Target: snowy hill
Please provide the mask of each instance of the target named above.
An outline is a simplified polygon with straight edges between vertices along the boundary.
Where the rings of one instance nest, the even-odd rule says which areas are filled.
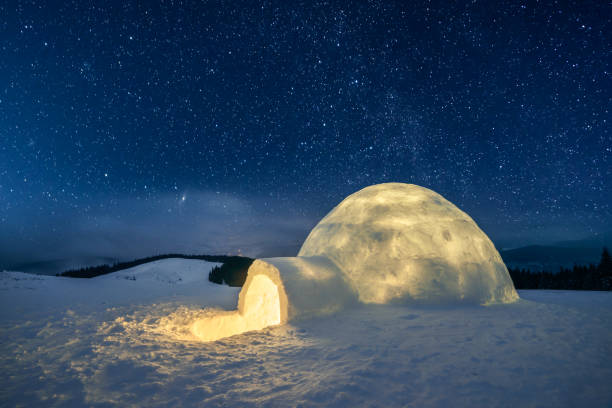
[[[213,264],[196,260],[166,259],[94,279],[71,279],[10,272],[0,273],[0,398],[0,406],[139,406],[143,407],[176,406],[412,406],[416,407],[607,406],[612,405],[612,358],[610,344],[612,336],[612,292],[520,291],[519,302],[488,307],[412,307],[396,305],[365,305],[324,317],[298,321],[209,343],[196,342],[189,330],[191,323],[210,312],[208,307],[235,308],[239,289],[208,283],[207,274]]]
[[[208,273],[212,267],[221,265],[218,263],[213,263],[204,261],[174,258],[170,258],[148,263],[94,278],[100,281],[105,281],[115,279],[125,279],[150,284],[153,282],[172,285],[176,284],[197,283],[203,283],[205,287],[213,286],[205,282],[208,280]]]
[[[185,302],[206,305],[222,305],[233,306],[237,297],[237,290],[226,286],[221,287],[208,281],[208,274],[212,267],[221,264],[202,261],[170,258],[149,263],[90,279],[81,279],[29,274],[18,272],[0,272],[0,291],[2,292],[0,318],[10,318],[15,316],[15,311],[43,311],[47,308],[66,308],[95,311],[101,308],[122,305],[146,304],[152,301],[167,301],[180,300]]]

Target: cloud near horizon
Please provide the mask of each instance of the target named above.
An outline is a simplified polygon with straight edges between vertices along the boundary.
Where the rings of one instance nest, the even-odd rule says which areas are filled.
[[[86,211],[79,210],[67,211],[47,218],[40,214],[41,208],[32,208],[24,213],[23,209],[0,235],[0,266],[5,268],[20,264],[67,259],[73,259],[77,265],[88,259],[103,259],[124,260],[166,253],[213,254],[240,254],[253,257],[295,255],[301,244],[318,219],[291,212],[291,206],[283,213],[270,209],[266,200],[258,198],[246,199],[230,194],[208,191],[189,191],[182,194],[164,194],[152,200],[124,198],[90,208]],[[37,220],[45,220],[43,225]]]

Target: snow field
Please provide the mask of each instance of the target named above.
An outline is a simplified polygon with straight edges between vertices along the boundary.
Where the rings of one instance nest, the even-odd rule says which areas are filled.
[[[17,273],[0,273],[0,406],[130,406],[153,407],[180,406],[309,406],[517,407],[611,406],[612,352],[612,292],[520,291],[521,301],[490,306],[358,305],[323,317],[297,319],[285,324],[208,343],[199,341],[190,328],[194,321],[236,307],[239,289],[210,284],[206,280],[211,264],[192,260],[166,260],[103,277],[88,280],[36,276]]]

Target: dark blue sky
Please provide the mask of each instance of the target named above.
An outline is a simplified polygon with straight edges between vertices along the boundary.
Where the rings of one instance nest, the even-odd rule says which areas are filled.
[[[471,215],[500,247],[578,238],[612,230],[612,137],[610,133],[611,79],[611,7],[605,1],[570,2],[518,1],[410,1],[288,1],[166,2],[16,1],[0,4],[0,266],[34,260],[92,256],[122,258],[172,251],[285,255],[295,251],[311,227],[345,196],[370,184],[391,181],[414,183],[436,190]]]

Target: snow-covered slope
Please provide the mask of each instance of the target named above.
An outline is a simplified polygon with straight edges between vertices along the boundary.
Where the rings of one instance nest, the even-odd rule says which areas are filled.
[[[176,258],[170,258],[144,264],[109,274],[100,276],[94,279],[100,280],[125,279],[137,281],[141,284],[156,282],[159,284],[203,284],[209,287],[214,287],[208,280],[208,274],[212,267],[222,265],[219,263],[213,263],[199,260]]]
[[[0,272],[0,318],[11,318],[21,312],[45,313],[48,308],[88,310],[124,305],[145,304],[152,302],[180,300],[197,304],[207,305],[236,306],[238,289],[214,284],[208,281],[208,274],[212,267],[220,264],[203,261],[172,258],[153,262],[90,279],[81,279],[29,274],[18,272]]]
[[[206,278],[210,265],[202,261],[165,260],[96,279],[73,279],[0,272],[0,406],[106,407],[111,406],[159,407],[176,406],[310,406],[509,407],[554,407],[611,406],[612,352],[612,292],[521,291],[519,302],[490,306],[451,306],[361,305],[324,317],[302,320],[209,343],[200,342],[187,330],[192,323],[211,313],[208,306],[235,308],[238,289],[208,283]]]

